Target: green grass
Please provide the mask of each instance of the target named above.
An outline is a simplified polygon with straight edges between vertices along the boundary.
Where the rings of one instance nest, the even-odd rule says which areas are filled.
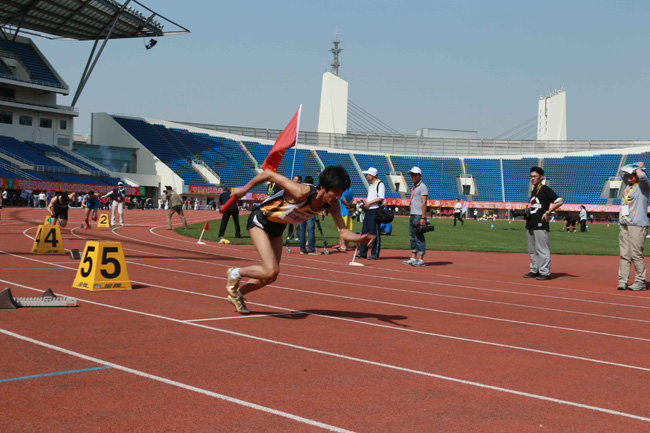
[[[427,242],[427,250],[501,252],[527,253],[526,235],[524,221],[516,220],[510,224],[506,221],[497,221],[493,222],[466,220],[464,226],[453,227],[451,219],[431,219],[431,223],[435,226],[435,231],[425,234]],[[590,224],[586,233],[568,233],[562,231],[563,222],[551,223],[550,240],[552,254],[559,254],[619,255],[618,239],[619,229],[617,224]],[[408,234],[408,217],[396,217],[393,223],[393,233],[389,236],[382,236],[382,248],[391,249],[410,249]],[[241,215],[240,220],[243,239],[234,238],[234,224],[230,220],[225,236],[232,244],[251,245],[251,240],[245,227],[249,215]],[[338,243],[337,231],[333,223],[332,218],[328,216],[321,223],[329,247]],[[220,220],[209,220],[210,228],[204,235],[202,239],[218,242],[218,233]],[[199,238],[204,223],[191,225],[188,230],[176,229],[177,233],[191,237]],[[322,248],[322,241],[317,228],[316,231],[316,245]],[[354,222],[354,231],[360,231],[362,223]],[[647,250],[646,256],[650,254]]]

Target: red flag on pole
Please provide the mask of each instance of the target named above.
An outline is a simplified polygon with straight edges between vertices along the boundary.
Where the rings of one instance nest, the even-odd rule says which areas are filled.
[[[277,138],[275,143],[261,167],[263,169],[269,169],[276,171],[280,163],[284,153],[287,149],[296,145],[299,129],[300,116],[302,105],[300,105],[297,111],[294,115],[289,123]],[[238,199],[233,194],[228,201],[221,208],[222,213],[232,204]]]
[[[271,150],[261,167],[263,169],[269,169],[276,171],[284,154],[285,150],[296,145],[299,128],[300,117],[302,105],[300,105],[290,122],[280,134]]]
[[[208,221],[206,221],[203,228],[204,232],[206,230],[210,230],[209,229]]]

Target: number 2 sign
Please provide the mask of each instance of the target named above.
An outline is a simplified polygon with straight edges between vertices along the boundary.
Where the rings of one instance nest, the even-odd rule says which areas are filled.
[[[93,291],[104,290],[125,290],[132,289],[127,270],[122,246],[120,242],[106,242],[88,241],[85,246],[84,252],[72,287]]]

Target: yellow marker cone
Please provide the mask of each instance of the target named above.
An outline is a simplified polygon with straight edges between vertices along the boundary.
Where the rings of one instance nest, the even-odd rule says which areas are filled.
[[[109,216],[108,214],[100,214],[98,220],[97,228],[98,227],[110,227],[110,223]]]
[[[93,291],[106,290],[130,290],[132,288],[128,274],[122,246],[120,242],[106,242],[88,241],[85,246],[84,252],[72,287]]]
[[[65,254],[65,249],[63,245],[63,240],[61,234],[60,227],[57,225],[39,225],[34,240],[31,252],[35,254]]]

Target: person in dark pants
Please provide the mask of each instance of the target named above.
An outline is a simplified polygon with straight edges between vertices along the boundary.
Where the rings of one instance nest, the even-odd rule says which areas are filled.
[[[222,218],[219,231],[219,237],[223,238],[226,229],[228,224],[228,220],[232,217],[234,222],[235,228],[235,238],[241,238],[241,235],[239,219],[239,210],[236,201],[227,208],[229,209],[221,209],[222,206],[227,202],[231,195],[230,189],[229,187],[225,187],[222,193],[219,197],[219,206],[222,213]]]
[[[371,167],[367,170],[363,171],[369,184],[368,195],[366,201],[363,205],[365,211],[361,234],[368,234],[376,237],[374,243],[372,243],[369,260],[378,260],[381,246],[380,241],[379,225],[376,220],[376,216],[377,210],[382,203],[385,197],[385,187],[382,181],[378,180],[378,172],[376,168]],[[369,248],[365,244],[360,246],[357,257],[355,258],[365,259],[368,253]]]

